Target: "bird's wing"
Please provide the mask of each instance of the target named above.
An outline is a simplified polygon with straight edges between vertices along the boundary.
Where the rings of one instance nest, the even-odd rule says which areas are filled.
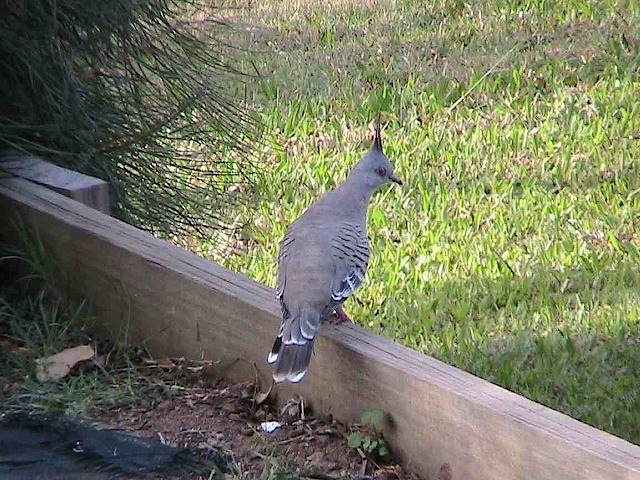
[[[282,241],[281,242],[278,259],[278,283],[276,293],[276,297],[279,301],[284,319],[288,318],[288,312],[283,299],[283,296],[286,284],[286,277],[287,267],[290,257],[290,248],[295,238],[294,231],[290,228],[286,233]]]
[[[341,304],[359,287],[365,276],[369,255],[369,247],[364,223],[344,222],[332,240],[331,247],[331,253],[334,269],[334,274],[331,287],[331,297],[334,302]]]

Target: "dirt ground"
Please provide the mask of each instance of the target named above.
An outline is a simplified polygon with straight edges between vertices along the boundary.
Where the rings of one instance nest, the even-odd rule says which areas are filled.
[[[392,463],[383,466],[360,449],[349,447],[347,437],[356,427],[343,425],[329,418],[323,419],[308,417],[298,399],[293,399],[278,411],[264,403],[259,405],[260,396],[251,383],[231,384],[225,380],[213,382],[200,370],[191,373],[172,389],[169,398],[155,405],[144,402],[114,409],[94,420],[104,427],[121,429],[139,436],[158,439],[171,445],[191,449],[205,456],[209,450],[222,448],[229,454],[237,467],[236,478],[247,479],[277,479],[306,478],[324,480],[347,479],[385,479],[418,480],[419,477]],[[268,421],[278,421],[282,426],[270,434],[262,430],[261,424]]]

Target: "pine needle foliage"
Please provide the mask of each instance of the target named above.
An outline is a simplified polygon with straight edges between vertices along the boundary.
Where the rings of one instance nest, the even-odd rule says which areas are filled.
[[[0,58],[4,59],[0,75],[0,150],[10,149],[39,155],[57,164],[105,179],[112,184],[114,213],[124,220],[165,237],[206,236],[214,229],[229,228],[229,209],[241,199],[239,193],[255,179],[252,145],[260,136],[260,127],[254,116],[233,99],[247,76],[233,68],[234,60],[222,40],[233,28],[211,15],[216,10],[195,1],[162,0],[9,0],[0,3]]]

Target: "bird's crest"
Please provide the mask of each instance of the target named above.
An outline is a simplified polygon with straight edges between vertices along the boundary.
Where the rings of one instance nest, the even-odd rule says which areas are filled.
[[[377,122],[375,129],[375,134],[372,148],[377,151],[382,153],[383,149],[382,148],[381,131],[381,127],[379,121]]]

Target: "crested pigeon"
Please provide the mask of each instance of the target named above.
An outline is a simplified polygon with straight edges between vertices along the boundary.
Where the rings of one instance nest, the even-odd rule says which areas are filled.
[[[349,173],[346,181],[314,203],[296,220],[290,225],[281,243],[278,259],[278,275],[277,298],[280,303],[283,319],[278,335],[268,356],[268,363],[274,364],[273,377],[276,382],[299,382],[304,377],[310,361],[316,334],[322,322],[328,321],[335,312],[339,320],[349,319],[342,309],[342,304],[359,287],[365,276],[369,255],[369,244],[366,231],[367,209],[371,195],[380,187],[388,182],[403,183],[394,174],[392,164],[383,152],[379,125],[371,148]]]

